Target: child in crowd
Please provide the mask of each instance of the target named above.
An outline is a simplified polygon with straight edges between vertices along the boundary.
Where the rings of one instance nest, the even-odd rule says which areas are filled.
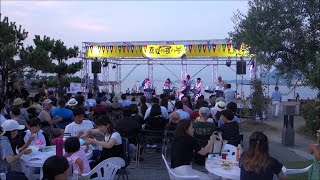
[[[230,144],[235,146],[239,146],[237,145],[240,144],[240,139],[239,126],[237,122],[233,121],[234,115],[232,111],[228,110],[224,110],[222,111],[221,112],[221,117],[224,123],[220,126],[220,130],[222,133],[223,140],[227,140],[229,145]]]
[[[67,180],[68,178],[69,169],[69,165],[68,161],[65,157],[61,156],[51,156],[44,162],[43,169],[43,176],[42,180]]]
[[[86,174],[90,172],[90,168],[89,163],[86,157],[85,150],[87,149],[86,146],[80,146],[80,142],[78,138],[76,137],[71,137],[67,138],[64,144],[65,146],[66,157],[71,159],[73,166],[73,172],[78,174],[80,177],[82,174]],[[79,178],[82,179],[87,179],[85,178]]]
[[[42,147],[47,145],[51,145],[49,143],[49,141],[43,133],[45,132],[39,128],[41,128],[41,120],[38,118],[34,118],[29,121],[28,122],[29,128],[26,132],[25,136],[24,137],[24,142],[26,143],[29,139],[30,137],[34,137],[30,144],[31,146],[35,146]]]

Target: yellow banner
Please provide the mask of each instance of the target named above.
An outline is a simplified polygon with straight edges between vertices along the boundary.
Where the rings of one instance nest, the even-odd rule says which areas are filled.
[[[253,54],[249,54],[247,46],[243,44],[237,47],[233,47],[233,45],[229,44],[191,44],[187,45],[118,45],[90,46],[86,47],[87,51],[86,53],[87,57],[103,57],[126,58],[140,58],[144,57],[153,58],[181,58],[182,55],[185,54],[187,58],[198,57],[233,57],[250,56],[254,56]]]
[[[180,58],[185,52],[184,45],[147,45],[146,50],[147,51],[143,51],[144,55],[149,58]]]

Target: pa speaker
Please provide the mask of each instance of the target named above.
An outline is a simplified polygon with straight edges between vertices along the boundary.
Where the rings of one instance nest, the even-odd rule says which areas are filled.
[[[101,63],[99,62],[93,62],[91,63],[92,69],[92,73],[101,73]]]
[[[239,74],[246,74],[246,62],[244,61],[238,61],[237,64],[236,73]]]

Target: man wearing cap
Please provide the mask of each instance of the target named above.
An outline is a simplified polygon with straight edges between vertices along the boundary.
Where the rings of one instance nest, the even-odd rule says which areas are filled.
[[[66,125],[70,124],[74,119],[72,111],[69,109],[65,109],[66,101],[64,98],[60,98],[58,101],[58,103],[59,107],[52,110],[51,113],[51,117],[54,117],[52,118],[57,119],[59,117],[63,118],[63,121],[58,122],[56,125],[61,129],[65,129]]]
[[[15,162],[19,160],[22,155],[31,153],[32,151],[29,149],[27,149],[29,145],[32,140],[32,138],[29,139],[23,147],[22,147],[17,155],[14,155],[14,153],[10,142],[8,138],[13,139],[18,135],[18,130],[22,130],[26,127],[22,125],[19,125],[17,121],[13,120],[6,120],[6,121],[2,123],[0,130],[0,173],[8,173],[9,166]]]
[[[15,107],[21,108],[20,109],[20,113],[19,117],[20,119],[25,121],[28,122],[29,120],[29,116],[27,111],[25,110],[27,109],[22,108],[22,106],[25,101],[24,102],[21,98],[18,98],[14,99],[12,106],[13,105]]]
[[[41,120],[42,124],[42,128],[44,132],[46,132],[49,136],[49,134],[53,134],[55,136],[59,136],[63,137],[63,129],[54,128],[55,125],[60,122],[64,120],[63,119],[62,117],[56,118],[58,119],[53,120],[50,115],[50,111],[52,108],[53,104],[52,100],[48,99],[45,99],[43,103],[43,107],[44,109],[39,113],[38,118]]]

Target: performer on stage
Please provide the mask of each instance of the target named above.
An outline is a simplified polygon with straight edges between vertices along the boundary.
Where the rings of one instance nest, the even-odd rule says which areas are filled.
[[[195,100],[196,102],[201,95],[202,87],[201,78],[197,78],[197,81],[194,88],[195,90],[196,88],[197,92],[195,92]]]
[[[218,80],[216,83],[216,97],[220,97],[223,96],[224,93],[223,93],[225,89],[226,84],[224,80],[223,81],[221,75],[220,77],[219,75]]]
[[[146,78],[145,80],[144,87],[144,95],[146,98],[150,98],[150,99],[152,98],[153,90],[152,84],[150,80],[148,79],[150,78]]]
[[[183,96],[188,96],[186,94],[187,88],[187,84],[186,80],[183,80],[181,85],[180,92],[179,90],[178,94],[180,101]]]
[[[192,80],[190,79],[190,75],[187,75],[186,78],[186,90],[185,95],[188,96],[191,88]]]
[[[165,82],[163,86],[163,92],[168,98],[170,95],[171,90],[172,92],[171,85],[172,84],[170,79],[168,78]]]

